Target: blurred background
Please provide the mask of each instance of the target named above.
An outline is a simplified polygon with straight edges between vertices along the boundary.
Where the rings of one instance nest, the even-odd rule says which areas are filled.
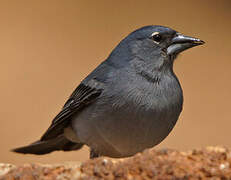
[[[107,57],[113,48],[129,33],[139,27],[152,24],[168,26],[187,35],[194,36],[204,40],[207,44],[189,50],[181,54],[176,61],[174,69],[179,78],[184,91],[184,109],[176,126],[170,134],[157,148],[162,148],[166,147],[181,150],[204,147],[209,145],[218,145],[231,146],[230,136],[231,116],[230,106],[231,100],[231,61],[230,57],[231,31],[231,0],[214,1],[210,0],[199,1],[193,0],[184,1],[164,0],[159,1],[151,0],[136,1],[132,0],[122,1],[109,1],[103,0],[99,1],[59,0],[38,1],[22,0],[0,0],[0,83],[1,89],[0,102],[0,162],[20,164],[29,162],[56,163],[68,161],[83,161],[88,159],[88,148],[73,152],[55,152],[45,156],[23,155],[13,153],[8,150],[16,147],[26,145],[36,140],[43,134],[50,124],[52,119],[59,111],[69,96],[82,79]]]

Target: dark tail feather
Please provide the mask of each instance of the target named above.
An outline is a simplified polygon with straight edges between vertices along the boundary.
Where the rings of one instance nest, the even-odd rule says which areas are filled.
[[[72,142],[67,139],[62,135],[61,135],[57,137],[56,138],[45,141],[37,141],[27,146],[17,148],[12,150],[14,152],[26,154],[35,154],[40,155],[49,153],[55,151],[59,150],[68,151],[80,149],[83,145],[82,143],[76,143]]]

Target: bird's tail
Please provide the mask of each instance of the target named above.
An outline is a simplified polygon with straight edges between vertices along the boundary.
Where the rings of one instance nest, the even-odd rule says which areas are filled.
[[[83,145],[82,143],[75,143],[70,141],[62,135],[59,136],[53,139],[51,139],[44,141],[39,140],[27,146],[16,148],[12,150],[14,152],[26,154],[35,154],[40,155],[49,153],[55,151],[59,150],[68,151],[80,149]]]

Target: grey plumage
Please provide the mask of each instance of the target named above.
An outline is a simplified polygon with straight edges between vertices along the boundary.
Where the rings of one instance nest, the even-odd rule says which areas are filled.
[[[59,114],[54,119],[51,125],[39,141],[30,145],[12,150],[21,153],[43,154],[51,152],[55,150],[75,150],[81,148],[84,143],[91,148],[91,158],[103,155],[113,157],[126,157],[159,144],[170,132],[174,126],[182,110],[183,100],[183,93],[179,82],[173,71],[173,64],[176,57],[181,51],[197,45],[204,44],[201,40],[185,36],[169,28],[161,26],[146,26],[135,31],[122,40],[105,61],[101,63],[98,67],[83,80],[70,97]]]

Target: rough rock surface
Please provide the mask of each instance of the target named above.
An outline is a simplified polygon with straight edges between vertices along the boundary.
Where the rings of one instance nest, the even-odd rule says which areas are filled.
[[[174,150],[170,150],[166,149],[162,150],[154,150],[156,149],[147,150],[134,156],[134,157],[122,159],[112,159],[103,157],[92,160],[89,160],[83,163],[71,163],[56,165],[26,164],[20,166],[16,166],[5,164],[0,164],[0,180],[33,180],[42,179],[46,180],[61,179],[130,179],[153,179],[164,180],[173,179],[177,180],[198,179],[220,179],[225,180],[231,179],[231,152],[227,148],[219,147],[209,147],[199,150],[194,150],[186,152],[181,152]]]

